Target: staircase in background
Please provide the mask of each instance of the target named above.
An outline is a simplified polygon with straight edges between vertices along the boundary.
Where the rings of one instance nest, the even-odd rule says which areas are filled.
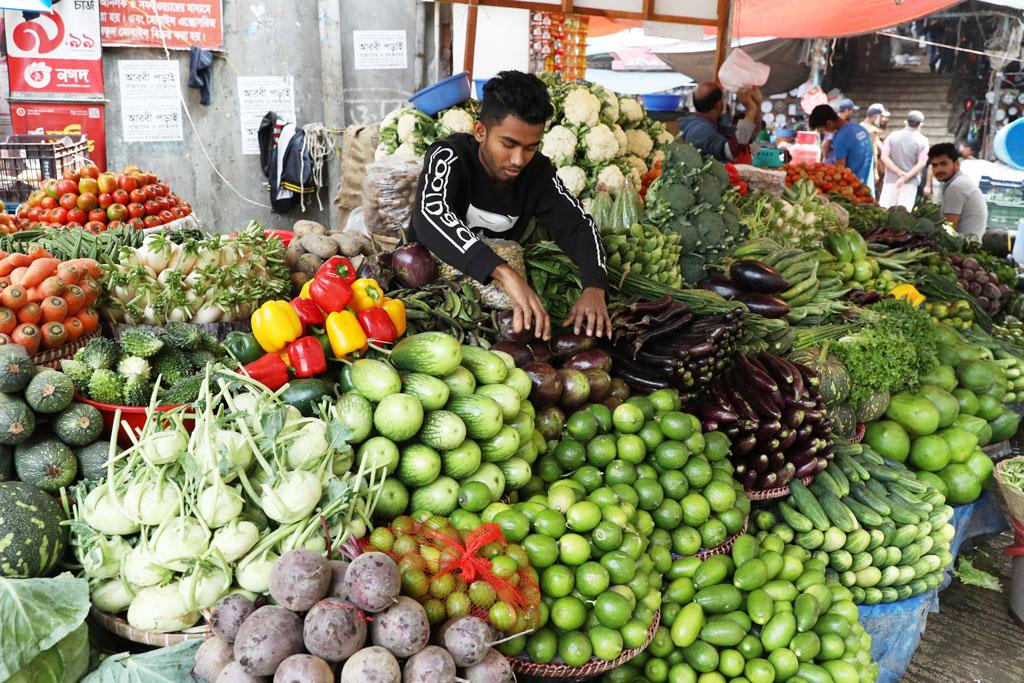
[[[904,126],[907,112],[915,109],[921,111],[925,117],[921,132],[929,139],[930,144],[954,141],[948,129],[949,107],[947,96],[953,75],[948,73],[930,74],[925,66],[923,72],[904,70],[881,72],[869,75],[854,75],[844,93],[862,108],[855,116],[853,120],[862,121],[868,106],[877,102],[883,104],[892,115],[889,125],[889,130],[898,130]]]

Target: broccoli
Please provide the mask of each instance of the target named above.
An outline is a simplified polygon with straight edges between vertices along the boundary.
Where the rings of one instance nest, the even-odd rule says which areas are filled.
[[[698,150],[694,147],[686,143],[674,143],[667,146],[667,157],[662,167],[669,168],[676,166],[681,166],[685,170],[700,169],[703,165],[703,160]]]
[[[151,357],[160,351],[164,346],[164,342],[151,330],[139,327],[132,327],[124,330],[120,335],[119,341],[121,349],[125,354],[145,358]]]
[[[712,174],[705,174],[700,179],[697,194],[700,201],[714,207],[718,207],[722,202],[722,186]]]
[[[163,334],[163,341],[171,346],[181,350],[192,351],[199,349],[203,341],[202,336],[202,332],[196,327],[187,323],[179,321],[168,321],[165,326]]]
[[[122,356],[118,363],[117,370],[118,374],[126,378],[138,377],[145,381],[149,379],[151,370],[149,362],[144,358],[136,356]]]
[[[193,375],[184,379],[168,389],[162,396],[161,401],[162,405],[177,405],[195,402],[198,398],[205,376],[205,371],[204,373]]]
[[[70,377],[77,391],[81,392],[87,392],[89,381],[93,373],[93,368],[85,363],[77,360],[69,359],[65,359],[60,361],[62,371]]]
[[[693,221],[701,240],[701,245],[706,248],[718,245],[723,239],[725,232],[725,223],[722,217],[718,213],[711,211],[698,212]]]
[[[113,341],[104,337],[96,337],[86,343],[84,347],[76,352],[74,360],[84,363],[94,370],[113,370],[119,355],[117,347]]]
[[[695,202],[695,197],[693,192],[687,185],[680,183],[665,186],[662,193],[666,202],[675,214],[680,215],[685,213],[692,208]]]
[[[166,348],[153,357],[153,369],[155,374],[162,377],[161,384],[166,387],[174,385],[188,377],[194,372],[191,362],[183,353],[175,349]]]
[[[151,396],[152,388],[146,380],[138,376],[134,376],[128,378],[125,382],[122,391],[122,403],[126,406],[148,406]]]
[[[88,395],[94,400],[103,403],[119,405],[122,397],[122,378],[112,370],[104,368],[98,368],[93,372],[88,384]]]
[[[728,172],[724,164],[723,164],[717,160],[712,160],[709,171],[711,175],[715,177],[722,186],[727,186],[730,184],[730,180]]]

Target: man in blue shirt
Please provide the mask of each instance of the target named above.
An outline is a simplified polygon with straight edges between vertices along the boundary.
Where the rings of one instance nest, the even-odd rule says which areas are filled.
[[[820,133],[833,133],[831,147],[834,151],[836,165],[847,167],[866,185],[874,192],[874,149],[870,134],[858,123],[842,119],[830,105],[819,105],[812,110],[808,122],[810,128]]]

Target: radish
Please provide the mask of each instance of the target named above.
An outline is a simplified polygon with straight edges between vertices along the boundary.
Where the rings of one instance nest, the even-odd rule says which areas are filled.
[[[395,604],[375,616],[371,624],[371,640],[374,645],[378,645],[387,649],[398,658],[408,658],[422,650],[430,639],[430,626],[425,609],[420,603],[408,597],[403,596],[398,598]]]

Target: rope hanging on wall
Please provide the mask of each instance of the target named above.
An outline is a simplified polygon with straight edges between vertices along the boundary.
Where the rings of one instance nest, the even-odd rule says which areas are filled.
[[[304,136],[302,152],[303,159],[308,152],[312,162],[312,179],[317,189],[316,196],[320,210],[324,210],[319,191],[323,186],[325,162],[332,156],[337,156],[337,147],[336,130],[327,127],[322,123],[311,123],[303,126]],[[304,195],[300,195],[300,203],[303,213],[305,210]]]

